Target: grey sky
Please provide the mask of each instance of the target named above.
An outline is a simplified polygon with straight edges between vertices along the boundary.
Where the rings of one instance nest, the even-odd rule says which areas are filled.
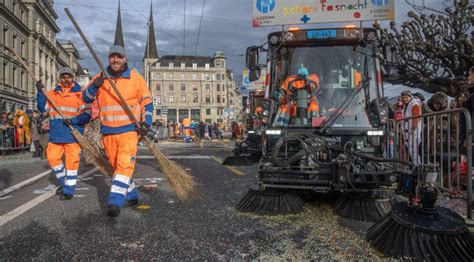
[[[281,27],[271,27],[253,28],[251,24],[252,14],[252,0],[205,0],[205,6],[199,43],[196,55],[211,56],[219,49],[225,53],[230,67],[239,76],[244,66],[244,55],[246,46],[264,43],[267,33],[277,30]],[[72,40],[83,58],[80,63],[95,73],[99,71],[98,67],[64,12],[64,8],[68,7],[104,63],[108,49],[113,42],[117,15],[118,0],[56,0],[54,6],[59,18],[57,22],[61,30],[57,36],[60,41]],[[194,55],[203,3],[203,0],[152,0],[158,52],[160,56],[170,54],[183,55],[184,2],[186,1],[186,38],[185,55]],[[147,34],[147,21],[150,10],[150,0],[121,0],[122,22],[124,37],[129,64],[141,72],[143,67],[142,62]],[[397,20],[406,20],[406,14],[409,9],[404,0],[396,0]],[[443,0],[425,0],[425,4],[432,6],[439,6]],[[329,25],[312,25],[312,27],[323,27]]]

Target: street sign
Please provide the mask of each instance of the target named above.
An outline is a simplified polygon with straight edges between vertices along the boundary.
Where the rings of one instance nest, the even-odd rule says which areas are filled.
[[[168,111],[168,106],[162,106],[162,109],[161,114],[163,115],[167,115]]]
[[[353,22],[377,20],[395,20],[395,0],[253,0],[253,18],[252,22],[254,27],[282,25],[306,24],[321,23],[348,22]]]

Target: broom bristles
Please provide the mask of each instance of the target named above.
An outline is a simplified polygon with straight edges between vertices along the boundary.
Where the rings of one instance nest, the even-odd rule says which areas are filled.
[[[88,141],[77,129],[73,128],[71,131],[72,135],[73,135],[80,145],[91,157],[94,163],[104,175],[111,177],[113,174],[113,169],[106,157],[101,152],[97,145]]]
[[[193,177],[179,164],[175,162],[169,160],[146,136],[144,140],[150,150],[158,161],[164,174],[167,178],[171,186],[177,197],[181,200],[185,200],[192,196],[197,195],[197,187]]]

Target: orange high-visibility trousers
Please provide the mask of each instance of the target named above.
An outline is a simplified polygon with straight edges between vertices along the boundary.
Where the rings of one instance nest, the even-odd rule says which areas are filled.
[[[126,199],[127,200],[139,199],[138,191],[132,179],[135,166],[138,140],[138,133],[134,131],[118,134],[104,135],[103,140],[104,147],[109,159],[109,161],[114,169],[114,173],[111,187],[108,199],[108,205],[114,205],[120,207],[124,207]]]
[[[135,167],[137,147],[138,141],[138,133],[134,131],[124,133],[104,135],[103,140],[104,147],[110,162],[114,170],[114,175],[122,175],[131,178]]]
[[[79,166],[80,160],[81,146],[77,143],[55,143],[49,142],[46,149],[47,157],[49,164],[60,183],[63,188],[63,192],[68,195],[74,195],[76,185],[77,181],[77,174]],[[63,163],[63,154],[65,157],[65,166]]]

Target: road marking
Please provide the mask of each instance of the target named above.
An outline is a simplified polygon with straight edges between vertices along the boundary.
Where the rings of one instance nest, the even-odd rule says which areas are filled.
[[[208,159],[212,158],[211,156],[201,155],[173,155],[175,156],[171,155],[173,156],[165,156],[169,159]],[[149,155],[145,155],[141,156],[138,156],[137,159],[153,159],[156,157]]]
[[[0,197],[0,200],[4,200],[12,197],[11,195],[7,195],[9,196]]]
[[[38,180],[51,173],[53,171],[49,170],[35,176],[28,179],[12,186],[2,190],[1,192],[0,190],[0,197],[2,197],[8,194],[25,186]]]
[[[16,218],[27,211],[39,204],[43,202],[52,196],[56,194],[56,191],[59,186],[56,186],[49,191],[18,207],[4,215],[0,216],[0,227],[4,225],[10,221]],[[82,178],[86,177],[99,170],[97,167],[85,172],[78,177]]]
[[[232,166],[224,165],[222,165],[223,161],[223,160],[217,157],[213,156],[210,157],[210,158],[220,164],[224,167],[226,168],[233,173],[238,176],[243,176],[246,174],[244,173],[238,169]]]

